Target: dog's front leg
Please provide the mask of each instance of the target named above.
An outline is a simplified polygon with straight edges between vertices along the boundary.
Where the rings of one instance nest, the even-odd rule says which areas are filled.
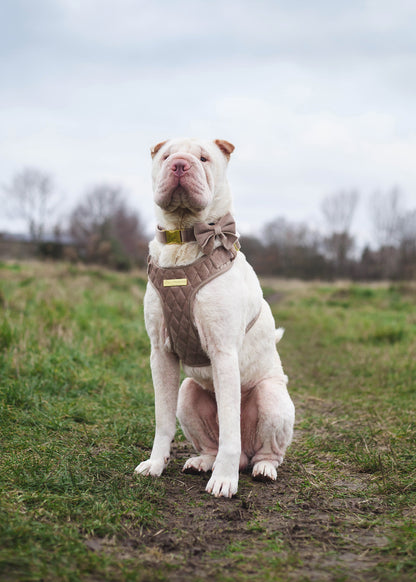
[[[174,437],[176,429],[176,413],[180,375],[180,370],[178,358],[174,354],[167,352],[163,349],[154,347],[151,354],[151,366],[155,395],[155,413],[156,427],[154,441],[150,459],[141,463],[136,467],[135,472],[143,475],[160,476],[169,461],[171,443]]]
[[[239,468],[241,449],[240,420],[240,412],[241,394],[239,364],[237,351],[220,352],[210,355],[211,359],[218,413],[219,431],[219,446],[217,456],[213,468],[213,473],[207,485],[206,490],[216,496],[232,497],[237,491],[238,486]]]

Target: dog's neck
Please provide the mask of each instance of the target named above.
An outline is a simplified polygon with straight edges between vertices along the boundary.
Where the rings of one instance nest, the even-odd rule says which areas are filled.
[[[209,223],[200,221],[193,226],[183,229],[163,229],[158,225],[155,238],[150,244],[149,250],[152,257],[158,262],[160,266],[167,267],[178,265],[185,265],[193,262],[203,254],[210,255],[216,247],[221,246],[233,253],[237,252],[240,248],[235,222],[233,216],[229,212],[219,219]]]
[[[184,266],[192,263],[202,256],[204,256],[197,242],[192,242],[181,244],[171,244],[171,245],[160,242],[155,237],[149,244],[149,255],[157,262],[159,266],[166,268],[176,266]]]
[[[164,230],[181,230],[193,227],[197,222],[205,222],[207,219],[207,214],[205,211],[193,212],[185,208],[176,210],[173,212],[168,212],[157,207],[156,206],[155,212],[158,226]]]
[[[203,255],[198,245],[195,241],[181,244],[168,244],[159,240],[157,236],[149,243],[149,253],[161,267],[181,266],[190,264]],[[194,223],[206,219],[199,213],[192,214],[186,211],[170,213],[156,207],[156,217],[158,226],[157,228],[164,231],[181,231],[185,229],[193,229]]]

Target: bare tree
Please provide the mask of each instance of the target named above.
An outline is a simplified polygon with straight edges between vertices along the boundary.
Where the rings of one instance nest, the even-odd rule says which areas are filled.
[[[121,188],[103,184],[92,188],[73,211],[70,217],[70,233],[84,249],[86,261],[101,263],[120,268],[126,268],[132,263],[144,265],[147,252],[147,239],[144,226],[137,212],[130,209],[125,200],[125,196]]]
[[[404,213],[401,217],[400,223],[401,225],[400,256],[400,277],[402,278],[409,279],[416,278],[416,209],[414,209]]]
[[[401,234],[401,240],[407,240],[415,242],[416,240],[416,208],[403,213],[400,218]]]
[[[354,247],[354,240],[350,233],[350,229],[359,198],[358,192],[354,189],[349,191],[341,191],[325,197],[321,204],[321,208],[327,227],[328,235],[324,240],[324,246],[330,258],[334,263],[336,275],[348,275],[346,267],[349,255]]]
[[[50,223],[51,218],[56,209],[57,203],[57,196],[54,188],[53,181],[50,175],[35,168],[25,168],[14,176],[10,184],[3,187],[6,211],[10,218],[18,218],[22,219],[26,222],[28,232],[34,240],[40,240]]]
[[[304,223],[292,223],[283,217],[279,217],[274,220],[266,224],[264,228],[264,234],[265,242],[270,245],[276,245],[282,248],[288,248],[296,246],[303,247],[314,247],[317,243],[317,233],[313,231]]]
[[[404,198],[401,191],[396,187],[384,192],[377,191],[370,198],[370,214],[375,238],[379,246],[378,250],[366,254],[365,260],[370,258],[373,264],[371,268],[378,273],[380,278],[395,279],[410,279],[415,277],[416,273],[416,209],[406,210],[404,206]]]
[[[328,227],[329,233],[349,233],[351,225],[359,198],[358,192],[354,189],[349,191],[341,191],[325,197],[321,204],[321,209]]]
[[[402,225],[403,205],[402,194],[398,188],[394,188],[384,193],[377,191],[371,196],[370,203],[370,214],[373,225],[374,234],[379,245],[382,246],[397,246],[400,242],[402,231]]]
[[[281,216],[265,225],[264,230],[264,239],[263,248],[260,256],[254,256],[254,261],[262,274],[269,274],[292,277],[309,278],[325,276],[327,272],[325,262],[320,252],[321,238],[319,233],[311,229],[305,223],[292,223]]]
[[[123,194],[120,188],[102,184],[91,189],[73,211],[70,217],[70,229],[71,235],[81,243],[86,244],[92,235],[109,236],[111,219],[115,214],[122,203]]]

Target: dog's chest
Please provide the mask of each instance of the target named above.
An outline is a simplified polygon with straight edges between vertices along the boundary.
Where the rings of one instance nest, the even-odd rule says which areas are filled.
[[[233,264],[235,253],[229,251],[222,247],[218,247],[208,256],[204,256],[193,263],[185,266],[165,268],[159,267],[151,258],[149,262],[148,275],[151,282],[157,291],[161,299],[166,327],[171,343],[173,351],[184,364],[194,367],[210,365],[210,360],[202,347],[198,331],[194,323],[193,314],[193,305],[196,293],[203,286],[213,279],[228,271]]]

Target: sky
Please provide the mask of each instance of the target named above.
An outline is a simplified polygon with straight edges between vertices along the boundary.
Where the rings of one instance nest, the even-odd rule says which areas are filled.
[[[138,210],[151,231],[154,225],[150,174],[151,168],[150,147],[160,141],[177,136],[226,139],[235,145],[228,171],[239,232],[261,235],[263,225],[279,216],[323,230],[322,198],[343,190],[357,190],[361,198],[351,230],[361,245],[372,241],[371,195],[399,187],[408,208],[416,207],[416,3],[412,0],[284,0],[7,0],[0,2],[0,185],[9,185],[14,175],[26,167],[35,167],[52,175],[61,199],[55,220],[62,220],[93,185],[105,183],[122,186],[132,207]],[[21,231],[24,225],[6,215],[4,203],[0,205],[0,230]]]

